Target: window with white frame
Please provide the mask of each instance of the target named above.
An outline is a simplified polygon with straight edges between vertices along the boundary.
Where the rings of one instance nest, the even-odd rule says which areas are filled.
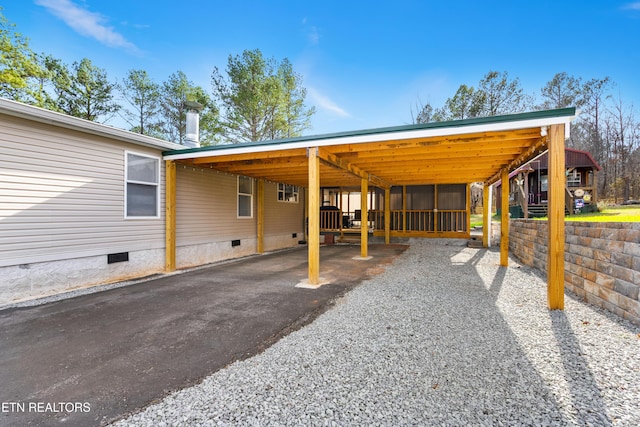
[[[296,203],[298,203],[299,197],[299,191],[297,186],[283,184],[279,182],[278,187],[278,201]]]
[[[159,218],[160,159],[156,157],[130,152],[125,152],[125,217],[130,218],[150,217],[155,218]]]
[[[250,177],[238,176],[238,218],[253,218],[253,181]]]

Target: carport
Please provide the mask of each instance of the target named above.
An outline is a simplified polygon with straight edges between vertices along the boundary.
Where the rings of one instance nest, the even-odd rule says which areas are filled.
[[[166,271],[175,271],[176,163],[210,168],[223,172],[255,178],[257,182],[257,250],[263,252],[264,203],[264,181],[277,182],[306,188],[308,227],[308,286],[320,286],[323,282],[320,273],[320,187],[360,186],[362,194],[366,194],[370,186],[384,190],[384,237],[387,244],[390,240],[390,189],[394,186],[430,184],[459,184],[484,183],[483,205],[485,224],[490,223],[490,186],[500,180],[507,183],[510,172],[548,150],[549,166],[548,301],[549,309],[564,309],[564,211],[565,171],[564,145],[569,135],[570,122],[575,118],[575,107],[508,115],[395,127],[259,142],[232,144],[168,151],[163,154],[166,164]],[[502,202],[500,264],[508,265],[508,185],[502,185]],[[368,229],[361,226],[360,259],[368,259]],[[489,229],[483,226],[483,246],[488,247]],[[368,212],[367,197],[361,197],[361,212]]]

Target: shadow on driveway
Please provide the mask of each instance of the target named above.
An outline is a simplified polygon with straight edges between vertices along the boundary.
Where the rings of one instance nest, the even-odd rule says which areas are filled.
[[[260,352],[286,334],[310,322],[347,291],[372,275],[382,271],[382,266],[389,263],[407,248],[403,245],[369,245],[369,253],[374,259],[367,261],[357,261],[350,258],[361,255],[359,246],[338,245],[321,247],[321,275],[333,282],[316,290],[301,289],[293,287],[307,276],[307,250],[303,248],[257,256],[152,280],[134,285],[28,308],[16,308],[0,311],[0,425],[99,425],[111,421],[161,398],[171,391],[187,387],[236,360],[246,358]]]

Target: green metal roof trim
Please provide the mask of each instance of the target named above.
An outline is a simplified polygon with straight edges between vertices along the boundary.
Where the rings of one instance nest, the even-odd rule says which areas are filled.
[[[546,110],[506,115],[474,118],[440,122],[433,122],[424,124],[406,125],[326,134],[305,136],[283,139],[253,142],[234,143],[166,151],[163,152],[163,156],[191,153],[215,151],[223,151],[227,149],[242,147],[253,147],[275,145],[283,145],[308,141],[316,141],[330,139],[378,134],[403,132],[410,131],[431,129],[502,123],[558,117],[567,117],[576,115],[576,107]]]

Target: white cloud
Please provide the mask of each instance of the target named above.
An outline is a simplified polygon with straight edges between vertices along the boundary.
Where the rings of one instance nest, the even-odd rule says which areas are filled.
[[[310,42],[314,45],[318,44],[320,39],[320,35],[316,27],[312,26],[308,34],[308,38]]]
[[[306,36],[309,42],[313,45],[317,45],[319,42],[321,37],[320,33],[315,25],[309,25],[309,21],[308,21],[307,17],[304,17],[301,22],[303,29],[306,33]]]
[[[349,117],[351,116],[347,111],[340,107],[328,97],[320,93],[312,87],[307,87],[308,94],[312,101],[314,105],[321,109],[328,111],[338,116],[343,117]]]
[[[636,2],[629,3],[623,6],[623,9],[634,10],[639,10],[640,12],[640,1],[636,1]]]
[[[138,51],[137,47],[122,36],[111,27],[105,25],[107,19],[98,13],[92,12],[78,6],[70,0],[36,0],[36,4],[44,7],[51,13],[65,22],[70,27],[81,35],[93,38],[100,42],[110,47],[123,48],[133,51]]]

